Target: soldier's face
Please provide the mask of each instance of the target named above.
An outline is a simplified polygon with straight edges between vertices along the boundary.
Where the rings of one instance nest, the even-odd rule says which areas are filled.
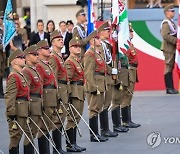
[[[80,55],[81,51],[81,46],[77,45],[74,45],[70,47],[70,52],[74,54],[75,55]]]
[[[98,47],[102,46],[101,45],[101,40],[99,36],[96,36],[95,39],[95,45]]]
[[[105,39],[109,39],[110,37],[110,30],[109,29],[107,30],[102,31],[102,33]]]
[[[57,38],[53,40],[53,45],[60,49],[62,49],[64,45],[64,43],[63,38]]]
[[[50,50],[48,49],[41,49],[41,51],[40,51],[43,56],[45,57],[49,57],[50,55]]]
[[[82,22],[86,22],[87,21],[87,17],[86,14],[82,14],[84,15],[80,15],[79,17]]]
[[[30,54],[30,59],[33,64],[37,64],[38,62],[38,54]]]
[[[166,12],[166,15],[172,19],[173,17],[174,19],[175,14],[175,10],[170,10]]]
[[[16,59],[16,63],[21,67],[24,67],[25,65],[25,58],[23,57],[18,58]]]

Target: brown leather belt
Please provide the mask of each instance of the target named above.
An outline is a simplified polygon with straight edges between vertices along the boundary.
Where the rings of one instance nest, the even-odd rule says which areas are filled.
[[[53,85],[49,84],[50,85],[44,85],[43,88],[46,89],[55,89],[57,88]]]
[[[133,67],[137,67],[139,65],[135,64],[128,64]]]
[[[64,80],[58,80],[59,85],[60,84],[64,84],[67,85],[68,82]]]
[[[98,75],[105,76],[105,73],[101,72],[94,72],[94,75]]]
[[[37,93],[30,93],[30,97],[36,97],[41,98],[41,94]]]
[[[16,100],[23,100],[28,101],[28,98],[24,96],[25,97],[17,97]]]
[[[84,84],[84,82],[82,81],[70,81],[70,84],[79,85],[83,86]]]

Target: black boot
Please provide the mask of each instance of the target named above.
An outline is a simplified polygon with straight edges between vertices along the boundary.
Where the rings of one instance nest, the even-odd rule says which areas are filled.
[[[0,77],[0,99],[3,98],[4,98],[3,85],[3,79],[4,78]]]
[[[178,94],[178,91],[174,89],[173,76],[172,72],[169,73],[170,85],[173,92],[173,94]]]
[[[178,94],[178,91],[174,89],[173,81],[172,72],[169,72],[164,75],[164,76],[166,88],[166,93],[169,94]]]
[[[44,135],[42,137],[38,138],[38,139],[39,153],[42,154],[50,154],[50,151],[49,142]]]
[[[74,139],[73,137],[74,141],[73,144],[75,148],[81,150],[82,151],[86,151],[86,148],[85,147],[81,147],[77,145],[76,140],[77,127],[75,127],[74,130],[73,134],[74,132]]]
[[[31,143],[27,144],[29,145],[24,145],[24,154],[34,154],[34,149]]]
[[[100,121],[101,131],[101,135],[107,137],[114,137],[118,136],[118,133],[117,132],[113,132],[109,130],[109,126],[108,113],[108,109],[103,110],[100,114]]]
[[[131,104],[128,108],[129,112],[128,111],[129,115],[129,124],[134,125],[134,129],[135,128],[142,126],[139,124],[135,124],[137,123],[132,122],[131,111]]]
[[[58,129],[60,130],[57,129],[53,131],[52,130],[52,135],[54,142],[56,146],[56,149],[62,154],[67,154],[67,151],[66,153],[63,149],[62,151],[62,143],[61,138],[62,136],[60,132],[59,131],[59,130],[62,131],[62,128]],[[53,147],[53,154],[57,154],[57,152]]]
[[[74,130],[75,129],[71,128],[66,131],[66,132],[69,139],[70,143],[66,140],[66,146],[67,152],[81,152],[81,150],[76,148],[73,143],[74,143]]]
[[[90,130],[90,141],[93,142],[98,142],[97,138],[98,138],[100,142],[104,142],[108,140],[108,138],[104,137],[99,135],[98,130],[98,116],[95,116],[90,119],[89,120],[89,125],[93,132],[94,132],[96,136],[96,138]]]
[[[125,133],[129,131],[129,129],[121,125],[120,112],[120,107],[116,107],[114,110],[113,109],[111,113],[112,113],[113,128],[113,130],[116,132],[121,132]]]
[[[129,115],[129,110],[127,105],[126,107],[122,108],[121,109],[122,113],[122,117],[123,125],[128,128],[136,128],[136,125],[133,124],[129,122],[129,118],[130,120]]]
[[[13,147],[9,150],[9,154],[19,154],[19,144],[17,147]]]

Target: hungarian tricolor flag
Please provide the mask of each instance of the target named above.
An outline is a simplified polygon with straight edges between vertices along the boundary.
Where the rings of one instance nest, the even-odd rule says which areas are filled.
[[[112,0],[112,24],[114,24],[118,26],[119,27],[118,34],[118,51],[123,54],[123,52],[127,51],[129,47],[129,25],[127,11],[126,7],[122,1],[120,0]]]

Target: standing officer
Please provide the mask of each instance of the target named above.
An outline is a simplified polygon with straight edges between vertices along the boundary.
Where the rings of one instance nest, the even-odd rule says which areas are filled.
[[[0,11],[0,98],[4,98],[3,85],[3,79],[5,68],[6,53],[4,52],[3,51],[3,43],[2,45],[3,37],[3,11]]]
[[[105,79],[106,71],[106,64],[104,60],[104,54],[101,48],[101,41],[98,35],[97,30],[96,30],[89,34],[87,38],[90,44],[90,47],[85,54],[84,59],[84,65],[86,84],[85,86],[86,88],[88,102],[89,118],[89,123],[90,127],[96,135],[98,138],[100,142],[104,142],[108,140],[108,138],[99,135],[98,130],[98,115],[103,109],[104,101],[104,94],[106,90],[106,83]],[[90,131],[90,141],[93,142],[98,142],[98,141]]]
[[[70,94],[69,96],[70,102],[77,110],[80,114],[81,115],[83,114],[84,104],[85,95],[84,90],[84,72],[83,67],[80,60],[81,48],[81,43],[79,38],[77,37],[75,37],[69,42],[70,56],[66,59],[65,64],[65,66],[67,70],[68,78],[70,82]],[[68,142],[67,145],[67,151],[70,152],[79,152],[84,151],[87,149],[86,148],[76,145],[76,125],[72,119],[68,116],[67,115],[67,120],[66,131],[68,136],[70,140],[71,146]],[[74,110],[72,110],[73,114],[72,117],[74,116],[76,120],[77,124],[79,123],[81,118],[71,105],[68,106]]]
[[[40,116],[42,116],[42,91],[43,93],[42,81],[39,74],[36,69],[36,65],[38,61],[38,54],[36,50],[36,45],[32,45],[24,50],[26,64],[22,71],[23,74],[26,78],[28,82],[28,84],[30,88],[30,108],[29,106],[30,112],[30,116],[37,125],[39,125],[40,121]],[[32,130],[33,139],[34,137],[35,139],[38,132],[38,128],[34,125],[32,121],[30,121],[30,124],[29,124]],[[26,148],[30,151],[27,151],[30,153],[31,148]],[[42,151],[39,152],[42,153]]]
[[[73,31],[73,38],[76,37],[78,37],[81,41],[82,42],[81,45],[82,43],[81,50],[81,55],[80,55],[82,58],[86,50],[87,41],[86,39],[87,35],[87,31],[85,29],[85,23],[87,20],[86,14],[84,10],[85,9],[80,9],[76,14],[77,24],[78,25],[74,26]]]
[[[164,8],[164,13],[166,17],[166,19],[162,21],[161,26],[161,34],[163,39],[161,49],[162,50],[165,57],[165,69],[164,76],[166,88],[166,93],[169,94],[177,94],[178,92],[178,91],[174,89],[173,80],[173,74],[172,74],[174,66],[175,60],[175,56],[177,37],[177,28],[173,20],[175,13],[174,6],[172,3]]]
[[[55,127],[46,116],[47,115],[60,130],[60,125],[61,125],[56,113],[57,101],[57,83],[53,72],[51,67],[50,66],[48,61],[50,56],[50,52],[48,42],[44,40],[37,42],[37,44],[36,49],[39,55],[39,60],[37,64],[36,65],[38,71],[42,79],[43,83],[43,111],[44,115],[43,117],[49,129],[53,131],[53,135],[56,131],[58,131]],[[49,144],[48,140],[40,133],[38,135],[38,142],[40,146],[39,149],[43,153],[50,153]],[[58,140],[58,143],[55,137],[53,140],[54,140],[57,149],[61,152],[61,144]],[[42,124],[41,129],[46,133],[44,134],[49,135],[45,127],[44,128],[44,124]]]
[[[25,132],[28,135],[28,131],[26,122],[27,118],[29,115],[29,109],[28,111],[29,105],[29,89],[27,81],[22,73],[22,69],[25,65],[25,61],[24,56],[22,51],[18,49],[10,55],[9,59],[9,63],[10,63],[12,67],[12,71],[8,77],[7,82],[5,97],[6,109],[6,114],[9,127],[10,140],[9,149],[9,153],[12,154],[19,154],[19,143],[21,139],[22,135],[22,132],[20,128],[16,125],[15,121],[17,121],[17,122]],[[32,147],[28,141],[24,140],[24,153],[26,154],[28,153],[27,148],[32,148]]]
[[[64,122],[66,115],[66,111],[64,108],[64,106],[67,110],[68,106],[68,95],[69,97],[68,90],[68,81],[67,72],[64,63],[63,57],[61,53],[61,49],[64,47],[63,38],[57,30],[54,30],[50,36],[50,40],[52,45],[52,49],[51,56],[49,62],[52,69],[54,73],[56,80],[58,84],[58,101],[60,104],[58,104],[58,111],[60,111],[62,122],[65,123]],[[61,145],[61,138],[62,134],[57,130],[55,131],[53,131],[53,135],[54,141],[55,141]],[[61,124],[60,129],[62,132],[62,126],[63,124]],[[62,107],[61,103],[63,103],[63,105]],[[61,146],[60,148],[62,149]]]
[[[115,132],[111,132],[109,129],[108,111],[109,106],[110,107],[112,99],[112,92],[115,80],[112,78],[116,76],[117,74],[117,69],[112,67],[114,67],[113,64],[112,57],[111,53],[112,49],[110,42],[108,40],[110,37],[110,28],[108,23],[107,21],[100,25],[100,26],[98,29],[99,35],[100,33],[101,42],[104,54],[106,65],[107,63],[107,72],[106,79],[107,87],[108,87],[106,92],[105,93],[105,100],[103,108],[103,110],[100,114],[101,133],[101,135],[108,137],[115,137],[119,134]]]
[[[121,108],[122,112],[122,119],[124,126],[128,127],[129,128],[136,128],[142,126],[139,124],[135,124],[137,123],[132,122],[131,117],[131,103],[133,95],[135,84],[138,80],[137,75],[137,71],[138,61],[137,54],[136,50],[131,42],[130,41],[130,46],[128,50],[124,53],[128,58],[129,62],[129,69],[128,67],[129,75],[129,87],[128,85],[125,95],[124,93],[124,97]],[[133,38],[133,30],[131,24],[129,24],[130,40]]]

